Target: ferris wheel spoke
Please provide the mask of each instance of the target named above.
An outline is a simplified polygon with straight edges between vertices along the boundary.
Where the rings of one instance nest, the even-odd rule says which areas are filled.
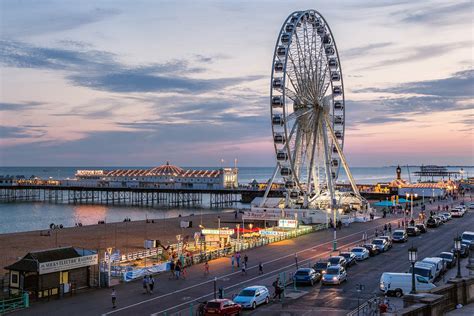
[[[288,56],[291,63],[293,72],[290,71],[290,74],[294,74],[295,77],[291,82],[296,91],[298,91],[298,94],[301,95],[303,94],[303,91],[300,89],[304,89],[303,84],[301,81],[302,76],[298,73],[298,67],[297,67],[294,59],[293,54],[291,50],[288,50]],[[296,80],[296,86],[294,83]]]
[[[301,47],[301,44],[298,33],[298,29],[295,32],[296,41],[296,45],[298,57],[298,62],[300,70],[300,73],[302,77],[301,80],[303,83],[303,87],[306,94],[308,90],[309,92],[309,87],[310,83],[307,76],[308,72],[308,70],[305,63],[304,53]]]

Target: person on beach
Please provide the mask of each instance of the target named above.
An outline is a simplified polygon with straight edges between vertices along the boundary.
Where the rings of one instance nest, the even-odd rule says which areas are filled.
[[[209,265],[207,261],[206,261],[204,265],[204,274],[205,276],[209,275]]]
[[[143,279],[143,283],[142,281],[144,291],[143,294],[145,294],[149,293],[149,284],[148,275],[145,275]]]
[[[262,262],[259,262],[258,269],[259,269],[259,273],[260,275],[263,274],[263,266]]]
[[[112,300],[112,307],[115,308],[116,308],[116,293],[115,288],[112,288],[111,298]]]
[[[150,295],[153,294],[154,285],[155,281],[152,275],[150,275],[149,278],[149,287],[150,293],[149,293]]]

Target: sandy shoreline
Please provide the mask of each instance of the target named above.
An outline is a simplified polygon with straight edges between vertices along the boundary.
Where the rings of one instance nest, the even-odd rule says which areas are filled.
[[[101,257],[107,247],[119,248],[122,253],[134,251],[144,250],[144,239],[160,240],[164,245],[176,243],[176,235],[181,234],[185,239],[187,235],[191,240],[195,232],[200,231],[199,225],[201,224],[205,227],[217,228],[219,215],[221,219],[221,227],[229,227],[234,228],[236,223],[240,223],[240,214],[237,221],[233,212],[225,212],[217,214],[211,214],[195,215],[163,219],[153,219],[154,223],[147,223],[143,220],[139,221],[124,222],[90,225],[79,227],[71,227],[52,230],[50,236],[40,236],[48,230],[0,234],[0,271],[2,275],[8,271],[3,269],[31,251],[41,250],[67,246],[98,250]],[[189,228],[180,228],[181,220],[192,221],[193,227]]]

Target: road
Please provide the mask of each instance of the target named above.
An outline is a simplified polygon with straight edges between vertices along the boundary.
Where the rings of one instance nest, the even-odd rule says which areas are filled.
[[[260,284],[270,286],[278,274],[295,271],[295,253],[297,253],[299,266],[306,265],[319,259],[328,257],[332,252],[332,231],[325,230],[244,252],[249,256],[248,275],[241,275],[241,271],[232,271],[229,258],[221,258],[210,262],[210,276],[203,276],[203,265],[197,265],[189,268],[187,280],[169,280],[166,274],[156,276],[155,294],[149,296],[142,293],[141,281],[116,286],[118,306],[115,310],[110,307],[110,289],[92,290],[70,297],[45,303],[36,303],[29,309],[18,312],[19,315],[163,315],[189,315],[191,308],[195,307],[196,301],[209,299],[213,297],[214,278],[217,277],[217,287],[224,287],[226,297],[230,297],[241,288],[250,285]],[[355,283],[366,284],[366,292],[370,293],[377,289],[380,274],[384,271],[405,271],[407,267],[407,250],[412,241],[419,249],[420,257],[437,254],[443,249],[448,249],[456,232],[465,230],[473,224],[473,214],[468,214],[461,220],[454,219],[443,227],[416,238],[411,238],[409,244],[397,245],[390,251],[349,268],[349,282],[339,287],[323,287],[305,288],[308,293],[295,301],[287,299],[282,303],[273,303],[258,309],[258,313],[274,313],[289,306],[308,309],[317,308],[319,310],[346,311],[356,307]],[[396,227],[397,216],[366,223],[354,223],[338,232],[338,249],[345,249],[359,243],[363,233],[373,234],[375,228],[381,229],[385,223],[392,222],[392,226]],[[263,262],[265,274],[259,276],[257,272],[258,261]],[[246,312],[246,314],[255,314],[255,312]]]

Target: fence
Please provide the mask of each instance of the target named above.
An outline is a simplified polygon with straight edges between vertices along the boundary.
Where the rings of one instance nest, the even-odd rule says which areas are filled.
[[[19,296],[14,298],[6,299],[4,299],[0,301],[0,315],[4,315],[5,313],[14,311],[18,309],[27,308],[29,307],[29,297],[28,293],[23,293]]]

